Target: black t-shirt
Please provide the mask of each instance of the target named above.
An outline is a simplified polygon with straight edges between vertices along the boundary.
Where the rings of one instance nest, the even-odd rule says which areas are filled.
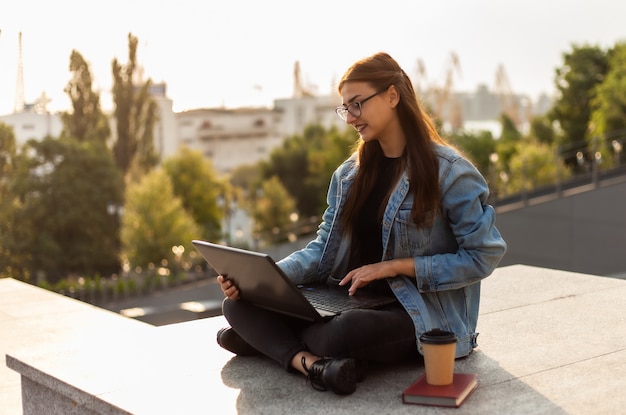
[[[380,262],[383,254],[382,237],[382,221],[383,203],[385,203],[387,195],[390,191],[392,186],[395,185],[394,178],[397,165],[401,163],[402,158],[391,158],[383,157],[380,161],[379,174],[367,198],[358,215],[353,235],[353,254],[350,263],[350,270],[360,266]],[[388,284],[383,280],[379,280],[374,283],[370,283],[371,289],[382,289],[386,291],[389,289]]]

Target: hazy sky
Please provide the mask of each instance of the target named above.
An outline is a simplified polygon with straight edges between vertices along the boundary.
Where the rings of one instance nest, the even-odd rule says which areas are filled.
[[[626,0],[351,0],[264,0],[149,0],[80,1],[76,0],[4,0],[0,10],[0,114],[12,113],[15,104],[18,52],[18,33],[22,31],[22,50],[25,101],[33,103],[44,91],[51,100],[48,109],[67,110],[70,102],[63,90],[71,76],[68,70],[70,52],[76,48],[91,65],[92,76],[101,92],[103,108],[111,108],[111,61],[116,58],[123,63],[127,62],[129,32],[139,38],[138,58],[145,68],[145,76],[156,82],[165,81],[176,111],[200,107],[262,105],[271,105],[273,99],[292,96],[294,62],[299,60],[303,82],[321,94],[334,93],[334,83],[353,61],[379,51],[389,52],[411,76],[417,75],[417,60],[424,61],[428,83],[442,85],[452,52],[459,57],[461,73],[454,76],[455,90],[473,91],[480,82],[493,89],[498,65],[503,64],[514,92],[527,93],[533,98],[544,92],[553,93],[554,69],[562,64],[562,54],[571,50],[572,43],[596,45],[606,48],[626,39]]]

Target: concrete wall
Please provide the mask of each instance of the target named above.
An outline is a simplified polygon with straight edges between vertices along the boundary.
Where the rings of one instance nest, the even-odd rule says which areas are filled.
[[[510,247],[500,265],[524,264],[599,275],[617,275],[626,273],[626,181],[621,183],[605,184],[601,187],[550,200],[514,210],[498,209],[497,226]]]

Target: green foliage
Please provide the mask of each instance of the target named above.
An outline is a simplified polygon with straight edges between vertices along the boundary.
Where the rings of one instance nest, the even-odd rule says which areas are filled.
[[[113,151],[117,166],[125,176],[132,175],[136,180],[158,163],[158,157],[155,152],[153,144],[153,129],[158,117],[156,103],[150,95],[149,90],[152,84],[151,79],[140,85],[135,84],[137,65],[136,58],[138,39],[129,33],[128,37],[129,51],[127,64],[123,65],[115,58],[112,63],[112,71],[114,80],[113,95],[115,106],[114,114],[116,119],[117,139],[113,146]]]
[[[564,63],[562,67],[556,69],[555,83],[560,96],[554,104],[549,115],[550,119],[559,122],[561,134],[557,142],[563,148],[567,149],[569,156],[566,162],[572,166],[576,165],[575,154],[577,150],[584,150],[586,146],[586,138],[592,111],[592,103],[596,94],[596,87],[604,80],[609,68],[607,53],[597,46],[578,46],[574,45],[571,51],[563,55]]]
[[[357,142],[358,136],[355,131],[351,129],[341,133],[337,129],[333,128],[326,131],[322,129],[317,130],[313,129],[306,129],[304,135],[307,140],[310,144],[308,155],[308,159],[309,173],[305,180],[307,187],[314,189],[316,196],[315,211],[309,211],[300,209],[305,216],[311,216],[320,215],[325,209],[327,205],[326,199],[328,186],[333,173],[336,169],[349,155],[355,147]]]
[[[594,110],[591,117],[593,127],[589,138],[606,137],[611,138],[612,134],[616,133],[624,135],[626,131],[626,43],[619,43],[609,52],[609,70],[603,82],[597,86],[595,90],[596,94],[592,103]],[[609,163],[614,159],[611,155],[612,149],[609,140],[601,140],[598,150],[603,154],[603,160]]]
[[[108,205],[121,205],[122,193],[122,180],[102,142],[88,142],[80,143],[75,140],[47,138],[41,141],[29,141],[17,160],[15,173],[11,186],[11,208],[5,211],[6,218],[11,220],[4,226],[2,237],[3,252],[0,269],[7,270],[19,277],[44,276],[52,281],[74,274],[110,273],[118,269],[118,243],[116,218],[108,214]]]
[[[262,190],[261,163],[257,163],[253,165],[244,165],[234,169],[230,176],[229,180],[230,190],[238,195],[237,206],[245,210],[250,217],[253,217],[257,204],[257,199],[261,196]]]
[[[122,220],[122,229],[121,233],[123,258],[128,261],[131,267],[139,266],[145,268],[152,264],[162,264],[163,259],[169,263],[174,263],[176,257],[172,249],[173,247],[184,246],[186,255],[193,251],[191,240],[197,239],[200,232],[192,216],[184,209],[180,198],[174,195],[173,186],[170,178],[164,170],[158,169],[146,174],[138,183],[132,183],[127,187],[125,211]]]
[[[201,153],[185,148],[181,148],[176,156],[165,161],[163,167],[172,180],[174,195],[181,199],[183,207],[191,215],[202,230],[200,237],[207,240],[215,240],[219,239],[222,214],[217,202],[222,187],[219,181],[210,161],[204,158]]]
[[[11,177],[14,166],[14,162],[17,151],[16,148],[16,142],[14,133],[12,127],[0,122],[0,186],[8,183]]]
[[[257,225],[257,229],[262,239],[269,243],[275,243],[286,239],[286,235],[280,232],[288,229],[291,223],[290,219],[290,215],[296,211],[296,205],[293,199],[277,177],[273,177],[263,182],[262,189],[262,196],[257,200],[253,215]]]
[[[548,117],[544,115],[535,117],[531,120],[530,135],[536,138],[540,143],[544,144],[551,145],[556,143],[555,132],[551,121]]]
[[[253,165],[243,165],[238,167],[233,170],[230,176],[229,182],[234,186],[238,188],[244,189],[247,191],[255,189],[258,186],[260,178],[260,166],[258,163]]]
[[[508,183],[499,182],[499,186],[509,194],[532,190],[543,185],[552,184],[559,180],[563,180],[571,175],[569,169],[561,165],[561,160],[558,159],[556,153],[553,148],[545,144],[540,143],[533,139],[522,140],[516,147],[516,150],[510,160],[509,165]]]
[[[326,194],[328,185],[333,172],[341,162],[346,159],[355,145],[357,137],[353,131],[347,130],[342,134],[333,128],[328,131],[317,125],[307,127],[301,136],[295,135],[286,139],[282,147],[272,152],[269,162],[261,163],[262,178],[267,179],[276,176],[288,192],[296,201],[297,210],[304,216],[313,216],[320,215],[326,207]]]
[[[308,188],[304,183],[309,171],[306,144],[303,137],[297,135],[286,139],[281,147],[274,150],[271,154],[269,162],[261,162],[261,170],[263,179],[267,180],[273,177],[277,177],[289,194],[297,200],[298,209],[310,210],[310,206],[315,205],[315,200],[312,189]]]
[[[20,272],[14,268],[17,259],[14,255],[8,242],[11,233],[15,208],[14,197],[11,189],[16,160],[16,143],[15,136],[11,127],[0,122],[0,277],[8,276],[19,277]]]
[[[496,149],[496,141],[490,131],[482,131],[477,133],[465,132],[458,133],[449,137],[450,142],[456,146],[466,157],[470,159],[486,178],[490,167],[490,158]]]
[[[63,129],[61,136],[74,138],[80,141],[93,140],[102,142],[106,142],[110,135],[110,130],[107,117],[101,110],[100,101],[100,95],[92,90],[92,79],[89,66],[80,53],[73,49],[70,59],[70,63],[69,67],[72,77],[65,89],[72,103],[73,112],[69,113],[68,112],[62,113]]]
[[[498,154],[499,162],[504,166],[508,166],[512,157],[517,153],[517,146],[523,136],[517,129],[512,119],[503,113],[501,117],[502,130],[501,135],[496,145],[496,153]]]

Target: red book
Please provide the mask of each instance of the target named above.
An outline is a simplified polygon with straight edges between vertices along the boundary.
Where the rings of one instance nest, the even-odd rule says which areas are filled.
[[[431,385],[426,382],[425,373],[402,393],[403,403],[451,407],[459,407],[477,386],[477,374],[454,373],[453,383],[449,385],[437,386]]]

